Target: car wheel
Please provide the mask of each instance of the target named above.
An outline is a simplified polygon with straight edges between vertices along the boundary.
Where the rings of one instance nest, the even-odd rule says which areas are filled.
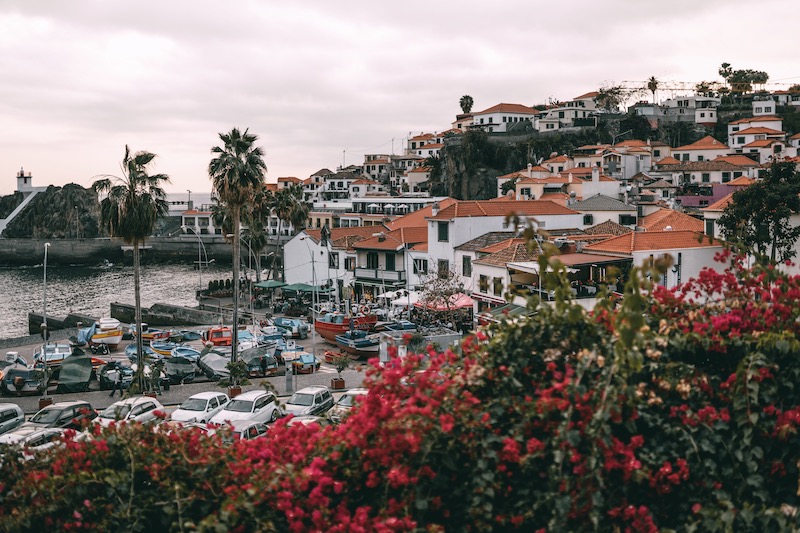
[[[272,412],[270,419],[270,422],[274,422],[277,420],[278,416],[277,408],[276,410],[275,408]]]

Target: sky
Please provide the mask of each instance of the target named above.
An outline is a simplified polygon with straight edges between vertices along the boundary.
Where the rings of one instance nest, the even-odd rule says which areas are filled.
[[[447,130],[459,111],[460,96],[472,95],[476,112],[500,103],[536,104],[569,99],[607,85],[656,77],[663,82],[717,80],[720,63],[768,72],[771,82],[800,83],[800,65],[796,58],[796,4],[794,0],[713,0],[693,1],[567,0],[548,2],[531,0],[403,2],[305,0],[301,2],[180,0],[2,0],[0,8],[0,196],[14,192],[19,168],[31,173],[34,186],[77,184],[88,187],[102,174],[119,175],[125,145],[158,154],[152,171],[170,175],[169,192],[211,191],[207,170],[212,147],[220,144],[219,134],[235,127],[257,134],[266,159],[268,183],[284,176],[306,178],[320,169],[363,163],[364,153],[401,153],[408,135]]]

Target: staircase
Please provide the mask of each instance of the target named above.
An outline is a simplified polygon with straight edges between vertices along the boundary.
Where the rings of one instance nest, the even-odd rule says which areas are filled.
[[[0,219],[0,236],[2,236],[2,233],[6,228],[9,222],[10,222],[21,212],[22,212],[35,196],[36,196],[40,190],[34,189],[30,194],[26,196],[20,204],[14,210],[8,217],[4,219]]]

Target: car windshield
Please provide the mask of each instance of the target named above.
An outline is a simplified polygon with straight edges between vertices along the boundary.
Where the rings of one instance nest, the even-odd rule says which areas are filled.
[[[189,398],[180,407],[180,409],[191,411],[203,411],[206,409],[207,401],[203,399],[199,399]]]
[[[295,405],[308,406],[313,405],[313,395],[301,393],[295,393],[291,398],[288,403]]]
[[[125,418],[131,409],[129,405],[111,405],[102,411],[99,415],[100,418],[115,420],[120,420]]]
[[[253,402],[245,400],[233,400],[226,406],[225,410],[236,412],[252,412]]]
[[[31,422],[41,424],[49,424],[55,422],[58,418],[61,412],[61,409],[45,409],[35,414],[30,420]]]
[[[341,397],[337,403],[339,406],[348,407],[352,407],[355,403],[356,398],[360,395],[354,395],[346,394]]]

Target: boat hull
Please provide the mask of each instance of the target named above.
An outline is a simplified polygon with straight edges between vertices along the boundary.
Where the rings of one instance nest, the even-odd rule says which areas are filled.
[[[344,352],[349,355],[351,359],[358,360],[362,360],[377,356],[379,352],[380,343],[378,339],[366,337],[351,339],[344,335],[339,335],[335,337],[335,344]]]
[[[350,329],[350,317],[344,316],[341,322],[329,321],[318,317],[314,322],[315,331],[326,340],[332,343],[336,343],[336,336],[343,334]],[[371,330],[377,322],[377,315],[363,315],[352,317],[354,329]]]

